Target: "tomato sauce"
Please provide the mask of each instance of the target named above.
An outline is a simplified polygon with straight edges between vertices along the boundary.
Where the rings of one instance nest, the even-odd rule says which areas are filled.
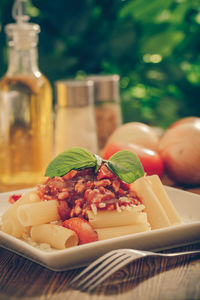
[[[62,221],[74,217],[81,217],[87,219],[87,211],[91,209],[94,213],[98,210],[119,210],[127,206],[138,205],[142,203],[136,196],[134,192],[130,190],[130,185],[122,181],[114,174],[109,170],[105,164],[102,165],[96,174],[94,168],[89,168],[81,170],[73,170],[66,174],[65,176],[61,177],[48,178],[44,184],[39,184],[37,192],[41,199],[46,200],[50,200],[54,199],[58,200],[58,211]]]

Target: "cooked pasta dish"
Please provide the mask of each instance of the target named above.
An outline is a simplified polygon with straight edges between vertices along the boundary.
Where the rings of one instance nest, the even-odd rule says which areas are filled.
[[[44,183],[37,186],[35,190],[23,194],[11,195],[9,200],[12,204],[3,215],[1,221],[1,230],[17,238],[22,238],[26,235],[33,241],[39,243],[45,243],[56,249],[63,249],[74,246],[129,234],[143,232],[169,226],[177,225],[181,222],[180,218],[157,175],[149,176],[142,176],[129,184],[122,180],[108,168],[105,162],[102,162],[97,171],[95,167],[72,169],[62,176],[56,176],[48,177]]]

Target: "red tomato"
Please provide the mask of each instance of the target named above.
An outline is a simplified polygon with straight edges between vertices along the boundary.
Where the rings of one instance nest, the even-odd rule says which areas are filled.
[[[9,199],[7,200],[12,204],[14,204],[17,200],[21,198],[22,194],[13,194],[15,195],[10,195]]]
[[[63,224],[63,226],[74,231],[75,231],[78,236],[79,240],[79,244],[83,244],[93,242],[98,240],[98,236],[97,234],[89,222],[81,218],[75,217],[64,221]]]
[[[115,153],[119,151],[126,150],[127,150],[131,151],[137,155],[147,175],[151,175],[156,174],[161,177],[164,171],[164,164],[162,159],[160,155],[156,152],[152,150],[145,148],[142,146],[129,143],[112,143],[107,145],[104,149],[102,156],[105,159],[107,159]]]
[[[105,178],[110,179],[114,178],[115,176],[104,164],[102,165],[101,166],[99,170],[99,172],[97,176],[97,180],[100,180]]]

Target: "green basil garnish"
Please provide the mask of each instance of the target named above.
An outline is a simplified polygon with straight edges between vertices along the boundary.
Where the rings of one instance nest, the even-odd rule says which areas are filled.
[[[144,170],[139,159],[136,154],[133,153],[129,151],[119,151],[110,157],[106,164],[109,169],[123,181],[127,183],[131,183],[137,179],[138,178],[144,176]]]
[[[56,176],[62,176],[73,170],[73,169],[78,170],[85,168],[95,167],[97,163],[97,161],[96,157],[87,150],[83,148],[78,147],[74,147],[67,150],[58,155],[55,159],[51,161],[46,170],[45,175],[52,178]]]
[[[104,162],[111,171],[123,181],[127,183],[131,183],[140,177],[144,176],[144,170],[139,159],[136,154],[129,151],[120,151],[111,156],[108,160],[103,160],[100,156],[91,154],[88,150],[79,147],[75,147],[63,152],[54,159],[48,166],[44,175],[52,178],[56,176],[63,176],[72,170],[79,170],[85,168],[95,167],[95,172],[97,172],[103,162]]]

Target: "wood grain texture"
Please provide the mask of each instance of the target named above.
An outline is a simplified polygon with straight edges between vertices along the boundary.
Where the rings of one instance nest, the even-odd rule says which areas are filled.
[[[123,295],[123,300],[130,299],[135,299],[140,300],[146,299],[153,300],[158,299],[162,300],[173,299],[187,300],[192,299],[200,299],[200,256],[171,258],[145,258],[134,263],[128,265],[113,275],[103,284],[97,288],[91,293],[81,292],[68,287],[69,283],[83,268],[62,272],[54,272],[2,248],[0,248],[0,300],[23,300],[27,299],[36,300],[44,300],[48,299],[57,300],[69,299],[72,300],[79,299],[83,300],[92,299],[104,299],[108,297],[111,299],[121,299]],[[197,244],[173,250],[181,250],[200,249],[200,244]]]

